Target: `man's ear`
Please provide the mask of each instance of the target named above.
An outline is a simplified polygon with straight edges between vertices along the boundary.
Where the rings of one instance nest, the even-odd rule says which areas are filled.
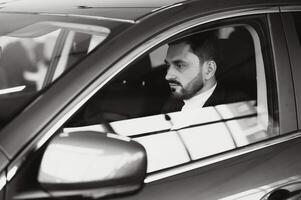
[[[216,62],[212,60],[208,61],[207,61],[204,74],[205,75],[205,79],[208,80],[212,78],[213,77],[214,77],[217,67]]]

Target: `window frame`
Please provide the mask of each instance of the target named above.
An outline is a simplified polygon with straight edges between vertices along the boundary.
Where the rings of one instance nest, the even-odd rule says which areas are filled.
[[[274,112],[277,107],[279,106],[280,102],[277,102],[277,95],[276,84],[276,79],[278,80],[276,71],[277,71],[273,58],[272,53],[271,44],[270,46],[271,39],[269,34],[268,25],[268,20],[269,14],[263,13],[259,14],[264,14],[263,18],[267,20],[265,24],[260,28],[268,28],[265,30],[261,30],[262,32],[258,34],[258,30],[253,27],[258,35],[260,43],[262,49],[263,43],[262,34],[266,34],[263,36],[266,37],[264,42],[268,49],[267,51],[262,51],[263,60],[265,68],[266,74],[273,74],[272,77],[266,75],[268,93],[273,95],[274,100],[272,102],[268,102],[269,111],[272,115],[272,118],[276,121],[271,131],[275,131],[278,135],[280,130],[278,126],[278,111]],[[171,40],[174,40],[174,37],[186,32],[190,29],[198,28],[198,29],[209,26],[210,27],[214,26],[215,28],[219,26],[215,25],[222,23],[223,26],[231,24],[242,24],[241,22],[237,23],[245,16],[237,16],[239,19],[230,17],[229,18],[213,20],[213,23],[209,22],[202,24],[198,24],[170,35],[163,40],[154,45],[150,48],[143,51],[137,56],[129,62],[128,62],[121,67],[112,75],[107,80],[104,85],[112,79],[118,74],[119,74],[130,65],[138,59],[142,57],[146,54],[150,52],[163,44],[167,43]],[[205,158],[198,159],[192,162],[186,162],[180,165],[175,166],[160,170],[149,173],[149,177],[155,177],[159,174],[163,173],[167,174],[175,169],[190,167],[190,166],[195,165],[196,162],[204,163],[208,160],[213,160],[223,158],[220,160],[224,160],[223,156],[227,157],[227,153],[230,155],[236,151],[239,152],[240,149],[244,149],[252,148],[253,144],[249,144],[240,148],[235,148],[228,151],[219,153]],[[257,143],[259,145],[267,142],[270,138],[264,140]],[[246,19],[254,17],[253,15],[249,16],[246,16]],[[153,180],[152,178],[145,180],[152,182]],[[116,66],[120,66],[118,62],[113,68]],[[255,18],[260,18],[256,14]],[[269,67],[266,63],[269,63]],[[206,164],[201,166],[208,165]],[[249,23],[245,23],[246,25]],[[158,39],[159,37],[155,38]]]
[[[269,54],[271,51],[269,43],[270,39],[268,34],[268,30],[260,30],[263,26],[267,27],[267,17],[264,15],[257,15],[255,16],[246,16],[234,18],[225,19],[216,21],[212,23],[208,23],[200,25],[184,31],[178,34],[174,35],[166,40],[153,47],[148,51],[141,55],[137,60],[142,57],[151,53],[158,48],[159,48],[166,44],[170,41],[176,40],[178,38],[184,37],[200,32],[205,32],[209,30],[213,30],[224,27],[240,27],[240,26],[253,30],[248,30],[250,35],[252,38],[254,44],[254,35],[250,32],[254,31],[258,39],[260,50],[260,56],[262,60],[264,66],[263,70],[265,71],[265,76],[266,81],[265,85],[267,90],[265,91],[266,95],[266,100],[268,100],[268,94],[277,94],[276,87],[275,77],[274,79],[275,73],[273,68],[274,64]],[[260,141],[259,142],[268,140],[275,136],[279,135],[278,119],[277,112],[274,112],[277,107],[277,95],[274,95],[272,100],[268,101],[267,107],[270,121],[268,126],[267,133],[268,137]],[[232,152],[241,147],[246,147],[255,143],[248,143],[250,144],[239,146],[235,145],[235,147],[224,151],[203,157],[195,159],[191,159],[184,162],[184,158],[182,158],[183,163],[175,165],[170,166],[162,169],[157,169],[147,173],[152,174],[162,171],[167,171],[170,169],[186,165],[193,162],[203,160],[209,157],[212,157],[229,152]],[[130,137],[143,140],[143,136],[153,135],[152,133],[149,134],[147,133],[140,135],[130,135]],[[164,128],[161,130],[156,132],[154,135],[160,134],[168,134],[171,130],[163,130]],[[136,61],[134,61],[128,65],[121,71],[116,75],[122,74],[124,70],[133,66],[130,65]],[[184,148],[188,151],[189,147],[183,141]],[[256,45],[254,45],[254,51],[256,51]],[[268,49],[266,51],[264,48],[265,45]],[[266,74],[272,74],[272,76],[267,76]],[[195,126],[203,126],[203,124]],[[259,20],[262,23],[258,24]],[[143,116],[146,117],[152,117],[150,116]],[[136,118],[139,119],[140,117]],[[258,90],[258,84],[257,87]]]

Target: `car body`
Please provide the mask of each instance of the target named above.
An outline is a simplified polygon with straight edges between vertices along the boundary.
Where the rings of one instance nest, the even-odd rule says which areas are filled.
[[[301,48],[298,42],[298,19],[300,22],[301,2],[297,0],[265,0],[261,1],[243,0],[239,1],[203,0],[181,1],[173,0],[144,2],[138,1],[64,1],[12,0],[0,2],[0,35],[13,38],[39,37],[59,29],[54,43],[49,42],[53,49],[48,70],[40,86],[36,81],[37,89],[22,93],[22,89],[7,96],[9,87],[0,89],[1,124],[0,135],[0,200],[13,199],[48,199],[68,197],[85,198],[100,198],[110,193],[119,199],[274,199],[285,193],[282,199],[298,198],[301,185],[301,162],[299,154],[301,150],[300,128],[301,124],[301,111],[300,54]],[[116,79],[126,86],[131,81],[130,77],[119,78],[127,67],[137,62],[145,55],[149,55],[175,38],[205,30],[228,30],[233,29],[247,31],[252,41],[256,66],[256,76],[246,69],[246,75],[240,75],[241,71],[234,72],[241,77],[233,85],[243,85],[244,79],[255,85],[256,95],[255,99],[239,100],[242,109],[249,105],[257,107],[262,103],[264,112],[250,108],[246,114],[228,117],[222,113],[223,107],[213,107],[190,114],[203,117],[193,117],[195,124],[172,129],[177,117],[182,122],[188,116],[180,112],[164,113],[152,110],[146,115],[133,114],[134,117],[119,116],[121,112],[105,113],[111,116],[117,116],[113,121],[101,116],[97,122],[75,125],[69,122],[81,114],[81,110],[98,96],[103,94],[104,88]],[[76,184],[72,183],[52,182],[41,177],[41,160],[47,160],[46,151],[65,141],[58,139],[59,135],[77,132],[86,133],[88,146],[93,140],[90,131],[106,133],[113,132],[117,134],[117,139],[128,141],[129,137],[143,145],[146,150],[148,165],[147,174],[145,157],[136,155],[146,154],[139,144],[126,145],[119,150],[123,144],[100,137],[95,139],[101,147],[99,151],[112,151],[116,145],[116,154],[105,154],[112,158],[124,151],[130,154],[128,162],[116,167],[116,161],[105,160],[103,156],[98,162],[109,162],[113,178],[88,179],[89,184],[85,184],[75,179]],[[234,131],[236,126],[230,123],[236,120],[256,119],[256,128],[262,115],[266,123],[263,130],[256,129],[257,136],[249,137],[252,141],[244,142],[238,130],[237,138],[225,136]],[[140,104],[131,98],[132,93],[126,90],[125,101],[118,95],[115,100],[110,96],[101,103],[121,110],[128,106],[133,113]],[[68,37],[74,33],[80,33],[78,39],[96,35],[102,37],[91,50],[76,40],[76,36]],[[85,48],[85,55],[74,53],[74,62],[60,71],[60,62],[69,62],[72,47],[76,49]],[[239,51],[247,51],[240,42],[227,46],[236,50],[229,56],[235,60]],[[155,98],[145,107],[155,107],[156,103],[165,100],[165,91],[161,91],[159,99]],[[57,168],[72,168],[67,162],[60,165],[71,153],[57,162]],[[0,42],[3,51],[0,57],[0,68],[8,48]],[[68,141],[75,149],[83,137]],[[81,162],[74,162],[74,170],[70,169],[72,178],[77,176],[76,165]],[[21,59],[20,52],[10,57],[11,61]],[[181,131],[188,127],[186,134],[191,134],[191,138],[187,140]],[[142,76],[138,70],[130,73],[134,78]],[[216,129],[216,124],[227,127],[227,131]],[[92,187],[104,188],[104,192],[95,192]],[[210,153],[203,155],[209,148],[201,148],[207,144],[211,147]],[[69,48],[69,56],[63,57],[65,49]],[[147,85],[147,79],[142,79],[141,85]],[[12,79],[17,72],[11,73],[8,82]],[[155,91],[163,85],[155,85]],[[117,130],[126,130],[121,134]],[[236,100],[232,106],[238,105]],[[208,129],[192,129],[196,127]],[[131,167],[136,169],[133,174]]]

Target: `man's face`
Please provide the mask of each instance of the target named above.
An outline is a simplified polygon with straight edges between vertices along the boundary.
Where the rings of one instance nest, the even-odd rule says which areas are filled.
[[[172,92],[173,96],[182,99],[188,99],[195,95],[199,91],[203,88],[204,83],[203,74],[203,67],[205,63],[200,62],[200,60],[196,54],[192,53],[191,49],[189,45],[183,42],[175,45],[170,45],[168,49],[167,54],[165,61],[169,66],[167,72],[166,77],[165,77],[168,82]]]

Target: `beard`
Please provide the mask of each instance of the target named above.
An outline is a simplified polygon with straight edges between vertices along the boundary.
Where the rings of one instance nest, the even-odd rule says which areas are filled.
[[[190,99],[191,98],[199,91],[204,87],[204,84],[201,78],[201,77],[198,76],[196,77],[186,85],[185,86],[180,83],[177,81],[170,81],[170,83],[172,83],[176,85],[177,86],[171,86],[171,94],[173,97],[174,98],[184,100]]]

